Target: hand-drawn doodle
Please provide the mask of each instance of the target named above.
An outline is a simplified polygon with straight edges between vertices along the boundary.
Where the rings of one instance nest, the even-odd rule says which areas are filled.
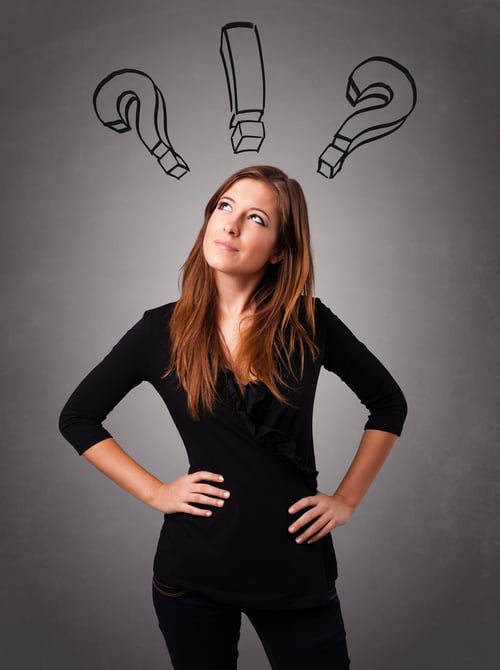
[[[166,173],[178,180],[190,170],[182,157],[175,152],[167,134],[167,118],[165,102],[161,92],[151,78],[142,71],[131,69],[122,69],[111,73],[98,84],[93,96],[93,106],[98,117],[105,126],[119,133],[130,131],[134,125],[141,140],[151,154],[157,158],[160,165]]]
[[[234,153],[249,151],[254,151],[258,152],[265,136],[265,128],[261,120],[264,113],[265,103],[265,76],[261,45],[257,26],[249,22],[233,22],[223,26],[221,32],[220,53],[223,61],[229,94],[232,114],[229,127],[233,129],[231,140]]]
[[[373,57],[362,62],[349,74],[346,96],[350,104],[355,107],[366,101],[370,103],[349,116],[335,134],[333,139],[320,156],[317,171],[324,176],[331,179],[340,171],[347,156],[360,146],[385,136],[400,128],[415,107],[417,96],[415,81],[407,69],[392,59],[384,57]]]

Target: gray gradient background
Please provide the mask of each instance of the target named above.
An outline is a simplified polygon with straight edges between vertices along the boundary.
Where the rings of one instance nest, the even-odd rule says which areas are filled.
[[[198,230],[205,201],[221,180],[242,165],[268,162],[282,167],[303,184],[310,206],[317,276],[317,292],[386,363],[405,390],[411,411],[403,437],[351,523],[334,534],[340,565],[339,581],[354,669],[496,668],[499,656],[499,437],[499,249],[498,68],[499,2],[457,0],[272,2],[109,0],[82,2],[22,0],[1,5],[1,125],[2,377],[0,665],[7,669],[97,670],[169,667],[149,599],[151,567],[161,516],[132,499],[79,459],[57,432],[57,413],[75,385],[145,309],[177,298],[177,274]],[[354,152],[332,182],[315,173],[317,159],[351,109],[344,97],[346,77],[358,62],[382,54],[403,63],[415,77],[420,97],[416,109],[400,131]],[[105,75],[124,66],[146,71],[166,95],[171,141],[192,169],[180,182],[165,175],[133,133],[120,136],[104,128],[92,111],[92,90]],[[234,20],[253,20],[259,27],[267,76],[266,140],[259,154],[231,154],[228,94],[218,47],[221,25]],[[151,388],[143,384],[116,409],[107,425],[131,454],[166,480],[178,476],[187,467],[182,447],[162,403]],[[321,377],[314,429],[323,490],[333,490],[348,465],[365,419],[363,408],[333,375]],[[254,632],[244,624],[240,668],[268,668]]]

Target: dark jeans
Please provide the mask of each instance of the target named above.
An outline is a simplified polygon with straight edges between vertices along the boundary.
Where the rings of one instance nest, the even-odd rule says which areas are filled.
[[[175,670],[235,670],[237,666],[238,644],[240,634],[241,612],[240,608],[224,604],[157,584],[153,589],[153,600],[159,623]],[[338,598],[336,594],[328,605],[314,608],[285,611],[275,611],[251,609],[243,610],[256,630],[273,670],[348,670],[350,664],[347,651],[346,636]]]

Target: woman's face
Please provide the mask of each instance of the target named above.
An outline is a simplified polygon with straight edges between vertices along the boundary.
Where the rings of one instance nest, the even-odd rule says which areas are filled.
[[[216,272],[258,281],[262,278],[269,263],[277,263],[282,259],[277,247],[279,226],[278,202],[275,190],[265,183],[254,179],[244,178],[232,184],[219,200],[208,221],[203,242],[203,250],[206,261]]]

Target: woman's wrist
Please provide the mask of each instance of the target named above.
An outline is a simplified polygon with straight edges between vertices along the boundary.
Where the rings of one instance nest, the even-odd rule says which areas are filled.
[[[357,500],[350,496],[348,496],[338,490],[332,494],[332,497],[339,499],[341,502],[351,509],[352,512],[354,512],[359,504],[361,500]]]

